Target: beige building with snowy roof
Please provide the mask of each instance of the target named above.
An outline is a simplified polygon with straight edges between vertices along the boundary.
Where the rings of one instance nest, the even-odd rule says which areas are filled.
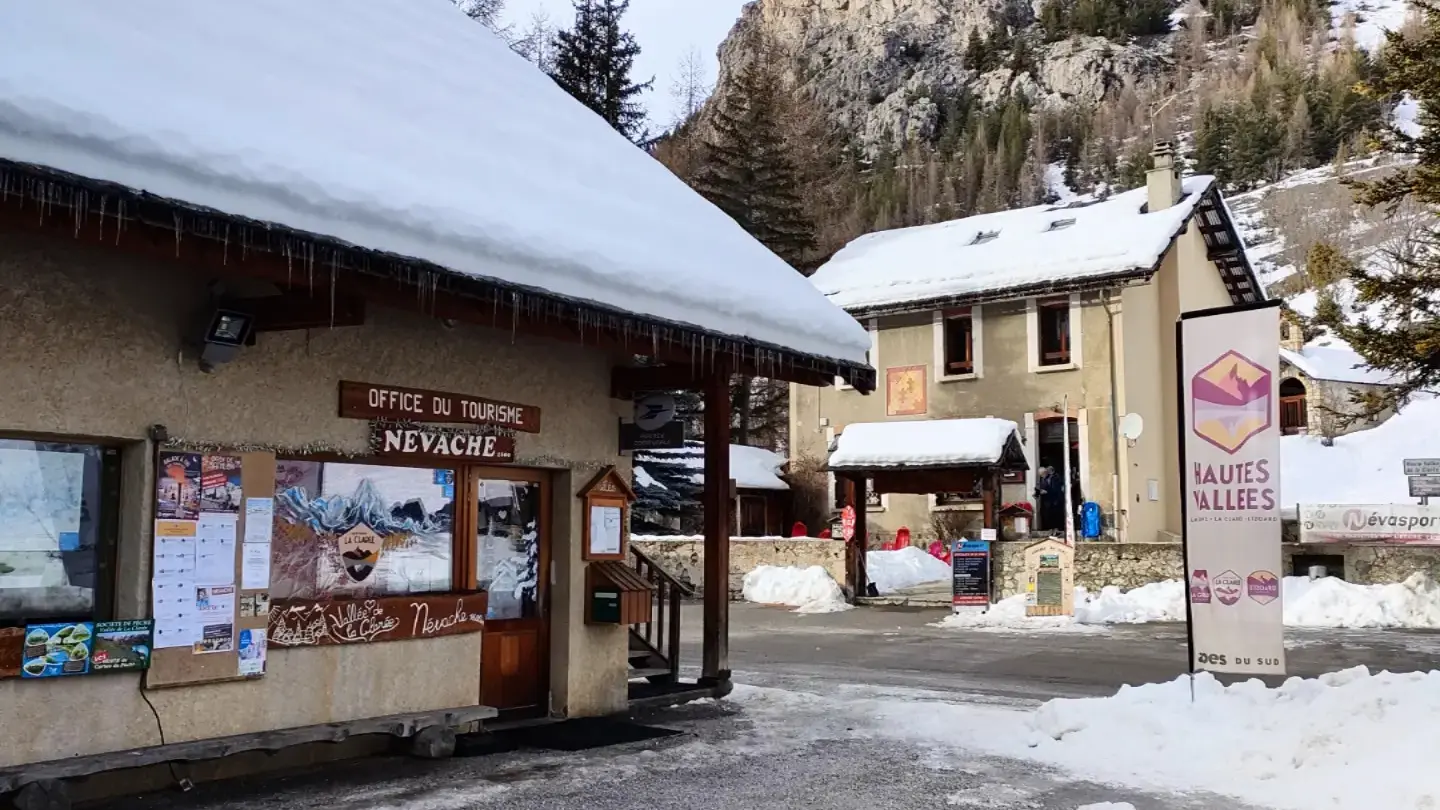
[[[792,468],[823,464],[829,447],[852,423],[996,416],[1019,425],[1030,471],[1005,475],[1000,504],[1031,501],[1039,467],[1063,469],[1064,439],[1069,436],[1071,466],[1084,499],[1101,505],[1105,537],[1132,542],[1178,541],[1181,527],[1174,325],[1180,313],[1260,300],[1264,297],[1213,177],[1180,177],[1169,145],[1160,144],[1145,187],[1105,198],[1034,207],[867,235],[850,243],[812,276],[812,283],[865,326],[871,336],[870,362],[879,375],[876,395],[867,395],[845,388],[791,391]],[[984,493],[976,492],[870,495],[867,512],[872,546],[905,527],[917,538],[976,524]],[[1144,428],[1131,440],[1123,435],[1121,422]],[[833,485],[833,505],[844,503]]]

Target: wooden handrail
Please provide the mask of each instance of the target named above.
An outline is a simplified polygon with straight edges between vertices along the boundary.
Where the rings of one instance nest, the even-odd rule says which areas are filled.
[[[629,549],[636,559],[636,569],[653,582],[664,582],[677,590],[685,597],[694,597],[695,588],[683,582],[673,576],[650,557],[638,549],[632,544]]]

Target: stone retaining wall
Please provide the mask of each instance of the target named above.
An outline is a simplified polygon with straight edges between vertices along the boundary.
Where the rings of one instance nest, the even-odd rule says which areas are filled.
[[[1128,590],[1153,582],[1185,577],[1181,544],[1081,542],[1076,545],[1075,566],[1075,584],[1094,592],[1110,584]],[[997,599],[1024,593],[1025,579],[1023,551],[1035,541],[1009,541],[996,543],[993,551],[994,579]]]
[[[818,565],[826,569],[837,582],[845,582],[845,543],[834,540],[799,538],[761,538],[735,537],[730,540],[730,599],[742,599],[742,583],[745,575],[761,565],[804,567]],[[686,537],[670,539],[648,538],[632,538],[632,545],[657,563],[673,576],[695,587],[697,596],[703,593],[704,540]]]

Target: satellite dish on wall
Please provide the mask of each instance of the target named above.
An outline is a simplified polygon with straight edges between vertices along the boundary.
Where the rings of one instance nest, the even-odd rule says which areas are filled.
[[[1141,436],[1144,426],[1144,419],[1137,413],[1127,413],[1121,417],[1119,425],[1121,434],[1126,440],[1133,443]]]

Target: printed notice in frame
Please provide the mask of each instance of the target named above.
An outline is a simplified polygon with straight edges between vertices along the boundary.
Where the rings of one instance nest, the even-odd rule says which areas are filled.
[[[197,544],[195,580],[212,584],[233,584],[235,580],[235,548],[238,523],[237,515],[225,513],[201,513],[197,526]]]
[[[258,543],[246,542],[243,547],[241,580],[243,589],[249,590],[258,589],[267,589],[270,584],[271,547],[269,543]]]
[[[243,541],[247,544],[253,543],[268,544],[272,541],[272,526],[274,510],[273,498],[266,497],[262,498],[245,498],[245,524]]]
[[[616,506],[592,505],[590,509],[590,517],[589,550],[592,555],[619,555],[622,550],[622,532],[621,527],[622,509]]]

